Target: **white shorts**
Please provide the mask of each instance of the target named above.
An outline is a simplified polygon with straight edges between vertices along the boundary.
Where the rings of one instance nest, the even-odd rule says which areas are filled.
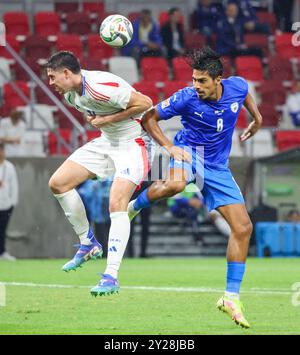
[[[118,142],[114,143],[106,138],[102,135],[81,147],[68,157],[68,159],[82,166],[102,179],[121,177],[131,181],[135,184],[138,185],[144,180],[147,175],[150,166],[147,149],[148,137],[134,139],[127,142]]]

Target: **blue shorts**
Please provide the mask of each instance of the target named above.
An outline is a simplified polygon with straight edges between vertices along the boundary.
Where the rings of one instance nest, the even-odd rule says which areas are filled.
[[[193,159],[193,164],[186,162],[179,162],[171,159],[169,167],[172,168],[182,168],[188,173],[188,183],[195,182],[202,194],[204,199],[204,203],[208,209],[210,211],[218,207],[231,204],[244,204],[245,202],[239,187],[233,177],[230,170],[227,166],[213,166],[204,165],[199,163],[195,164],[195,159]]]

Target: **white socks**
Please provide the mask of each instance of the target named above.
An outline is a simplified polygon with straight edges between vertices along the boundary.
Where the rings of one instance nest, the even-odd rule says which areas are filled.
[[[239,300],[239,295],[238,293],[234,293],[226,291],[225,292],[225,296],[232,300]]]
[[[127,212],[114,212],[110,214],[111,221],[111,225],[109,234],[108,247],[107,266],[104,274],[108,274],[117,279],[119,269],[128,241],[130,233],[130,223],[129,218]]]
[[[86,245],[90,245],[91,241],[87,237],[89,229],[89,223],[86,214],[85,208],[80,196],[76,190],[73,189],[69,191],[61,194],[54,194],[54,197],[57,199],[65,213],[66,216],[73,227],[74,230],[79,237],[81,244]]]

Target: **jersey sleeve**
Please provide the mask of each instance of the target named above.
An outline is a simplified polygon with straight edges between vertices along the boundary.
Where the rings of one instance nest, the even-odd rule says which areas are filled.
[[[160,117],[160,119],[165,120],[167,120],[175,116],[181,115],[183,114],[184,102],[184,95],[183,90],[180,90],[167,99],[159,103],[156,107]]]
[[[115,107],[122,109],[126,109],[130,99],[132,91],[129,87],[121,87],[118,82],[96,83],[90,83],[86,82],[86,89],[93,99],[99,101],[103,101],[109,103]]]
[[[242,96],[246,97],[247,96],[249,91],[249,87],[248,82],[243,78],[238,76],[236,77],[235,78],[235,82],[238,89],[238,90]]]

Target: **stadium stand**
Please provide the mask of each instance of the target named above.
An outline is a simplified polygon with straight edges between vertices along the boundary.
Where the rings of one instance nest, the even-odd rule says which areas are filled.
[[[184,58],[180,57],[177,57],[172,59],[173,77],[174,81],[180,81],[191,82],[192,80],[192,70],[191,68]]]
[[[26,36],[30,34],[29,20],[28,16],[26,12],[7,12],[3,15],[3,19],[6,29],[6,33],[9,35],[22,35]]]
[[[259,82],[263,81],[264,77],[262,64],[260,59],[258,57],[254,56],[238,56],[236,59],[236,65],[237,75],[241,76],[248,80],[254,81],[255,82]]]
[[[133,84],[137,82],[139,79],[139,75],[137,65],[135,60],[131,57],[113,57],[108,60],[108,65],[109,71],[123,78],[128,81],[129,84]]]
[[[91,31],[91,22],[90,18],[88,14],[83,12],[71,12],[66,14],[66,18],[65,19],[67,27],[66,30],[67,33],[81,35],[88,35]]]
[[[163,82],[168,80],[169,78],[169,72],[167,60],[165,58],[149,57],[145,57],[141,59],[140,68],[141,66],[141,73],[144,81],[148,81]]]
[[[58,14],[54,12],[37,12],[34,16],[35,31],[37,35],[43,36],[47,36],[56,35],[60,32],[61,23],[60,25],[60,19]]]
[[[275,135],[276,139],[276,143],[277,147],[280,152],[300,146],[300,131],[295,130],[292,130],[288,131],[277,131]]]
[[[157,87],[155,82],[147,81],[143,81],[133,84],[133,86],[137,91],[141,92],[146,95],[147,95],[152,99],[153,103],[157,103],[157,102],[161,101],[160,98],[159,90]]]

